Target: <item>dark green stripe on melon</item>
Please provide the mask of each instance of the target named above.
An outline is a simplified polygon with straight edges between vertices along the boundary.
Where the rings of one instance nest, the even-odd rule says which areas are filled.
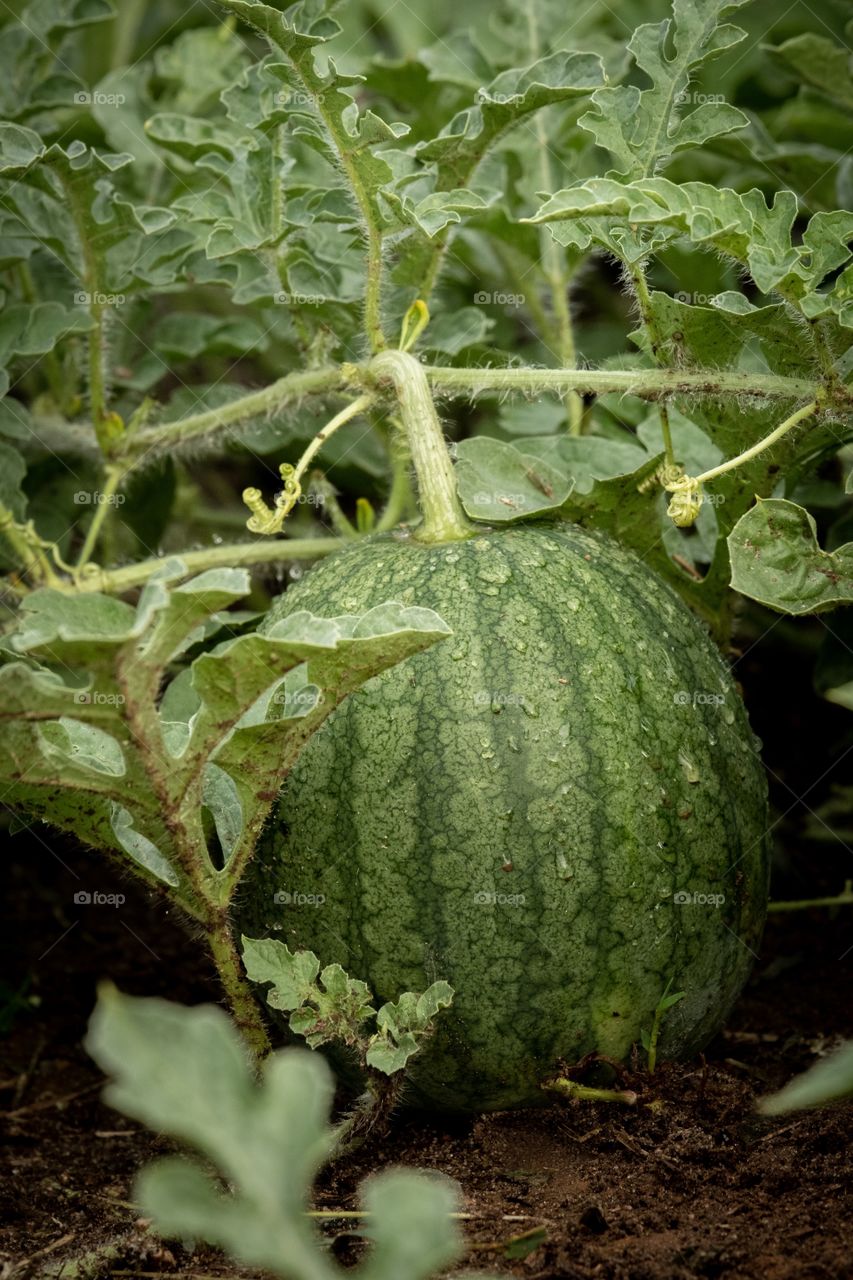
[[[688,994],[664,1019],[663,1055],[688,1055],[717,1031],[747,976],[764,918],[768,859],[766,784],[742,704],[716,648],[684,605],[629,552],[573,526],[527,526],[433,547],[395,536],[363,542],[317,567],[275,604],[270,621],[301,608],[323,615],[361,612],[388,599],[434,608],[455,634],[372,681],[342,705],[308,745],[285,787],[275,821],[264,837],[243,898],[241,928],[254,937],[274,931],[292,947],[308,948],[367,982],[380,1002],[445,978],[457,993],[433,1040],[412,1064],[412,1096],[439,1107],[481,1110],[536,1102],[540,1083],[560,1058],[572,1061],[593,1050],[623,1059],[641,1036],[668,981]],[[276,905],[275,891],[326,897],[322,905]],[[691,899],[724,895],[719,905]]]

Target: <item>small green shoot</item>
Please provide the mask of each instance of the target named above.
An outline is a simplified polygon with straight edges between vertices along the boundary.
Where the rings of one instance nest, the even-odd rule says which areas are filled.
[[[650,1031],[642,1030],[641,1035],[642,1045],[647,1054],[647,1067],[649,1074],[654,1074],[657,1062],[657,1049],[663,1018],[666,1012],[685,997],[686,993],[682,991],[669,994],[673,979],[670,978],[656,1007]]]

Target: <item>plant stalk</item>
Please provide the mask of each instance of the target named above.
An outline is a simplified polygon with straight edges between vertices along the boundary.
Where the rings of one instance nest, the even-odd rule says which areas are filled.
[[[457,368],[438,366],[422,366],[430,384],[437,393],[472,396],[489,392],[516,391],[532,395],[572,388],[586,395],[627,394],[650,400],[676,395],[718,396],[749,396],[761,399],[801,399],[815,396],[819,384],[810,380],[780,376],[708,369],[701,372],[663,369],[613,370],[522,368]]]
[[[768,913],[778,913],[849,905],[853,905],[853,881],[847,881],[844,888],[838,895],[800,900],[781,900],[768,903]]]
[[[210,916],[206,923],[207,939],[220,981],[239,1029],[256,1062],[260,1063],[272,1050],[260,1006],[253,995],[247,980],[241,958],[237,949],[226,912],[220,911]]]
[[[287,374],[266,387],[216,408],[139,432],[121,444],[114,452],[114,457],[125,457],[136,467],[145,456],[194,442],[206,436],[256,417],[261,417],[278,411],[288,402],[305,395],[336,391],[343,385],[343,377],[338,366]]]
[[[631,1106],[637,1103],[637,1094],[632,1090],[613,1090],[586,1086],[566,1078],[559,1077],[542,1086],[546,1091],[574,1099],[584,1101],[616,1102]]]
[[[335,537],[319,537],[311,539],[285,539],[273,538],[211,547],[175,555],[186,567],[187,575],[216,567],[244,567],[293,560],[310,560],[327,555],[347,545],[349,540]],[[114,570],[103,570],[90,566],[95,572],[88,572],[76,586],[61,584],[68,590],[119,594],[141,586],[160,570],[169,557],[158,557]]]
[[[105,469],[105,479],[104,490],[98,495],[101,500],[97,503],[95,512],[89,526],[76,566],[77,572],[81,572],[89,562],[95,549],[104,522],[109,512],[110,504],[123,478],[123,472],[121,468],[114,465],[108,465]]]
[[[418,482],[419,504],[423,518],[414,534],[420,542],[439,543],[467,538],[474,530],[463,511],[457,494],[454,471],[423,366],[414,356],[398,350],[385,350],[371,361],[369,372],[380,386],[391,382],[398,396],[399,409]]]

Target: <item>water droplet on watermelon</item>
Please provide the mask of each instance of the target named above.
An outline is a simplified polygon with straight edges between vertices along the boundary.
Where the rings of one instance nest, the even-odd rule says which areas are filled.
[[[679,759],[686,778],[689,784],[697,784],[700,780],[700,773],[694,764],[683,753],[679,753]]]
[[[507,565],[499,562],[480,565],[478,572],[478,578],[489,583],[504,584],[510,580],[511,576],[511,571]]]
[[[574,874],[562,852],[557,852],[556,857],[557,874],[560,878],[568,880],[572,878]]]

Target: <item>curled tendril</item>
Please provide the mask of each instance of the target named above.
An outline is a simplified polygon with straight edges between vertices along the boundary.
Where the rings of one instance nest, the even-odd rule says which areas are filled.
[[[690,477],[684,477],[679,483],[666,486],[673,495],[667,509],[667,513],[677,527],[684,528],[690,527],[694,524],[700,513],[703,497],[701,484],[697,479]]]
[[[685,472],[683,466],[677,463],[669,463],[662,466],[657,473],[657,479],[663,488],[669,491],[673,491],[679,489],[683,481],[690,478],[685,476]]]
[[[273,535],[280,532],[286,519],[301,496],[302,488],[297,476],[296,468],[284,462],[279,469],[284,485],[283,490],[276,494],[274,500],[274,509],[270,509],[259,490],[255,488],[246,488],[242,495],[243,501],[252,513],[247,523],[247,528],[252,532],[265,535]]]

